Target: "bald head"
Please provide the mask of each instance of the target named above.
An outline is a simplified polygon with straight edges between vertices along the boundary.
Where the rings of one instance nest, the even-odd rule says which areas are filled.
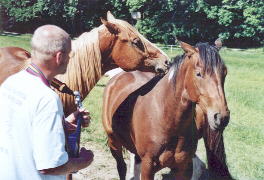
[[[70,42],[71,42],[69,34],[59,27],[58,27],[54,25],[45,25],[36,29],[34,33],[31,41],[32,51],[32,55],[33,59],[35,57],[42,60],[46,60],[50,58],[48,57],[51,56],[55,54],[56,52],[60,51],[64,52],[68,50],[70,47]]]

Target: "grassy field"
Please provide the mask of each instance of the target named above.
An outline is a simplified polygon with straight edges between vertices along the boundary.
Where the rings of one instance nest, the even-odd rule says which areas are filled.
[[[30,42],[31,34],[27,34],[19,35],[10,34],[6,33],[8,34],[1,34],[0,37],[0,47],[13,46],[15,46],[23,48],[27,50],[30,50]]]
[[[224,134],[227,159],[232,175],[237,179],[246,180],[260,180],[264,179],[264,94],[264,53],[262,48],[241,51],[225,49],[221,50],[221,56],[225,61],[228,68],[228,73],[225,85],[225,90],[229,107],[231,111],[231,118],[230,123],[226,129]],[[92,114],[92,122],[89,128],[85,129],[82,135],[82,141],[92,141],[97,143],[107,151],[106,142],[106,138],[102,127],[101,118],[102,96],[103,89],[108,80],[108,78],[103,77],[85,100],[84,104]],[[30,35],[22,35],[20,36],[0,36],[0,47],[7,46],[17,46],[25,48],[29,51],[29,41]],[[201,140],[199,147],[198,154],[202,156],[203,160],[205,157],[202,141]],[[181,51],[166,52],[171,56],[174,56],[181,53]]]

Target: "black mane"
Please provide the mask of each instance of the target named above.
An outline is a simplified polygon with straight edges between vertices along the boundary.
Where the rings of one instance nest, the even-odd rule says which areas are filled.
[[[214,46],[209,45],[209,43],[197,43],[194,47],[199,49],[200,60],[204,66],[204,70],[205,72],[210,74],[213,73],[214,69],[218,69],[218,70],[222,71],[224,66],[225,66],[224,63],[219,54],[219,50]],[[185,58],[185,54],[182,55],[179,55],[173,58],[173,61],[172,61],[169,66],[170,67],[170,71],[172,67],[174,71],[174,75],[173,77],[174,83],[176,83],[176,79],[177,73],[179,69]]]
[[[219,50],[214,46],[209,45],[209,43],[197,43],[195,47],[199,49],[199,52],[200,58],[203,63],[205,72],[210,73],[211,73],[216,69],[222,70],[222,68],[224,65],[224,63],[219,54]]]

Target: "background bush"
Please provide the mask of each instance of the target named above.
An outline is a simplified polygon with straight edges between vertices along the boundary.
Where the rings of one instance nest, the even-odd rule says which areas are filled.
[[[206,41],[213,42],[216,38],[221,37],[226,45],[230,47],[239,47],[241,48],[262,46],[264,43],[264,20],[263,16],[264,12],[264,1],[252,0],[158,0],[0,0],[0,24],[5,30],[26,33],[32,33],[38,26],[49,23],[58,25],[66,30],[74,36],[100,25],[100,17],[104,17],[108,9],[119,18],[124,19],[133,24],[148,38],[152,41],[162,43],[171,44],[175,44],[175,37],[193,44],[199,41]],[[140,11],[143,17],[137,21],[132,19],[130,13],[134,11]]]

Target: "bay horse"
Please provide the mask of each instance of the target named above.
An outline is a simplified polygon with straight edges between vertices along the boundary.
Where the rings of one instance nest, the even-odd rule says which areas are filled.
[[[168,73],[163,77],[155,76],[151,73],[146,73],[137,71],[133,72],[124,72],[117,75],[111,79],[105,88],[103,102],[103,125],[108,137],[108,143],[111,152],[117,163],[117,169],[121,180],[125,180],[126,172],[126,165],[123,158],[122,151],[123,147],[135,154],[135,158],[137,162],[141,162],[141,180],[153,180],[156,172],[165,167],[171,168],[175,173],[176,179],[191,179],[193,166],[192,161],[197,148],[198,139],[204,136],[208,159],[208,167],[213,179],[232,179],[227,167],[225,159],[224,147],[222,134],[229,121],[230,114],[225,97],[224,88],[225,77],[227,73],[227,69],[218,52],[219,46],[211,46],[207,43],[201,43],[194,47],[181,41],[181,47],[185,52],[182,56],[178,56],[170,68]]]
[[[124,20],[116,19],[109,11],[107,14],[107,20],[101,19],[103,24],[89,32],[85,32],[76,39],[72,41],[72,51],[73,57],[70,58],[66,74],[56,76],[57,79],[67,84],[70,89],[80,91],[83,100],[87,96],[89,92],[95,85],[102,75],[107,71],[116,67],[120,67],[126,71],[136,70],[162,73],[167,71],[167,65],[169,58],[164,52],[145,38],[132,26]],[[15,47],[8,47],[6,48],[0,48],[0,85],[9,76],[27,67],[30,62],[30,53],[23,49]],[[63,102],[65,115],[68,115],[76,110],[76,106],[74,102],[74,97],[64,94],[58,92]]]

